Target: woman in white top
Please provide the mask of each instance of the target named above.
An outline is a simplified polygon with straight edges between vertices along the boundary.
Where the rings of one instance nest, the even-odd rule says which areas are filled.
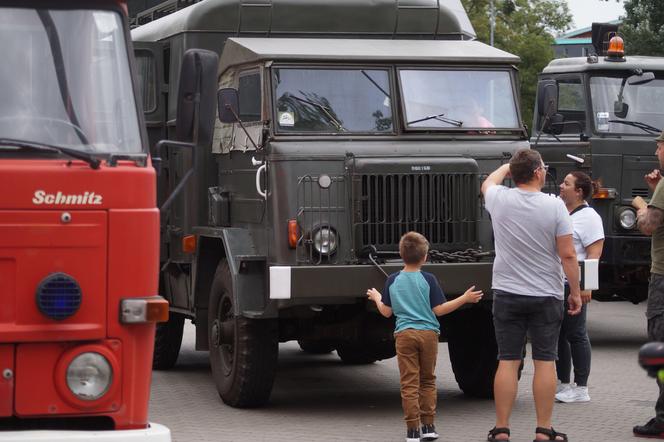
[[[572,317],[566,313],[561,327],[558,346],[557,375],[560,383],[556,397],[559,402],[586,402],[590,400],[587,385],[591,362],[591,348],[586,328],[587,303],[591,301],[591,291],[582,291],[581,296],[584,304],[580,314]],[[600,259],[604,241],[604,235],[601,217],[586,202],[594,189],[595,185],[585,173],[575,170],[566,176],[560,186],[560,196],[569,211],[573,224],[573,241],[578,260],[591,259]],[[574,368],[574,384],[570,383],[570,378],[572,363]],[[566,289],[565,298],[569,295]]]

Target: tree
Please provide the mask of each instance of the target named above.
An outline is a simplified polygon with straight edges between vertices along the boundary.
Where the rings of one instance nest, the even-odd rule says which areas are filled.
[[[620,30],[625,38],[626,54],[639,55],[661,56],[664,55],[664,9],[661,5],[661,0],[627,0],[624,5],[626,13],[623,23]]]
[[[561,33],[569,29],[572,18],[566,0],[494,0],[496,12],[496,21],[494,33],[494,46],[521,57],[520,72],[520,89],[522,114],[524,121],[528,126],[532,125],[534,104],[537,85],[537,76],[553,57],[554,33]],[[461,0],[476,31],[478,40],[489,43],[490,29],[490,0]]]

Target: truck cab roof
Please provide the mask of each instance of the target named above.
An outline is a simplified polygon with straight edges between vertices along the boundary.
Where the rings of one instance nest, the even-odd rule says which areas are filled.
[[[591,57],[576,57],[557,59],[551,61],[547,67],[543,70],[542,74],[551,74],[572,73],[613,70],[618,71],[641,69],[645,71],[660,70],[664,70],[664,57],[632,56],[626,56],[624,62],[608,61],[602,56],[592,58],[594,62],[590,62]]]
[[[288,38],[229,38],[220,61],[220,73],[235,65],[248,64],[267,60],[274,61],[293,61],[318,62],[327,61],[371,63],[406,62],[410,63],[501,64],[514,64],[520,61],[519,57],[477,41],[419,40],[323,39]]]

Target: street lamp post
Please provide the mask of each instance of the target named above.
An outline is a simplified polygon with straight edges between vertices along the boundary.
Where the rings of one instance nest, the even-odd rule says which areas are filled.
[[[495,19],[495,9],[494,0],[490,0],[490,45],[494,47],[494,39]]]

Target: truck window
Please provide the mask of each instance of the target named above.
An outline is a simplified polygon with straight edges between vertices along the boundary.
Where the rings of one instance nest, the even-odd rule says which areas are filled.
[[[44,10],[41,17],[35,10],[19,8],[4,8],[0,18],[0,51],[3,61],[0,65],[0,129],[4,137],[39,143],[59,145],[95,153],[124,152],[140,152],[142,148],[126,43],[120,14],[108,11],[76,10]],[[53,39],[59,39],[59,51],[53,49]]]
[[[303,68],[275,68],[273,76],[276,128],[278,132],[323,133],[393,133],[393,127],[391,101],[391,89],[387,69],[361,69]]]
[[[157,94],[156,71],[155,62],[152,54],[148,51],[141,51],[137,51],[135,56],[137,69],[137,82],[139,95],[142,100],[142,107],[145,112],[149,113],[155,111],[157,104]]]
[[[656,79],[645,84],[637,85],[631,85],[626,81],[622,91],[622,100],[619,96],[624,77],[618,76],[594,76],[590,78],[590,89],[595,131],[600,133],[642,135],[656,132],[664,127],[664,109],[662,105],[664,98],[664,75],[656,73]],[[651,130],[644,129],[642,125],[650,126]],[[625,73],[626,77],[632,73]]]
[[[239,116],[243,122],[255,122],[261,120],[261,88],[260,73],[256,72],[257,73],[244,74],[240,74],[238,87],[239,105]]]
[[[402,91],[407,128],[420,128],[444,130],[452,129],[515,128],[519,127],[514,91],[510,74],[506,71],[453,70],[426,69],[401,69],[398,74]]]
[[[562,133],[577,134],[584,131],[586,126],[586,115],[585,95],[582,82],[580,78],[572,78],[568,79],[562,79],[558,81],[558,113],[563,116],[562,125]]]

